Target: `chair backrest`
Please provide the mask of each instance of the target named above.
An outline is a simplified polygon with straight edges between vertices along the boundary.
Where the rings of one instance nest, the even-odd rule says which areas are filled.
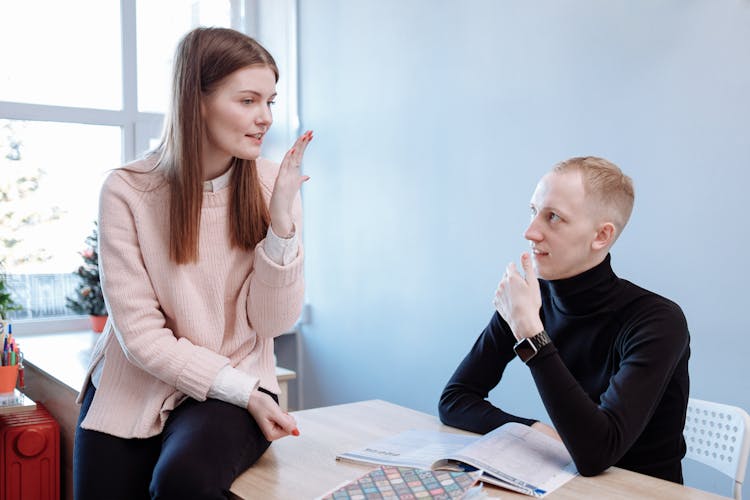
[[[750,451],[750,415],[743,409],[733,406],[690,398],[688,405],[684,434],[687,447],[686,457],[707,465],[725,474],[735,481],[735,497],[740,499],[742,485]]]

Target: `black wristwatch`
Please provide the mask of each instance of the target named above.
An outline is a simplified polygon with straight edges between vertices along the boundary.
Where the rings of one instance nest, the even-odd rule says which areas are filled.
[[[519,358],[525,363],[528,363],[544,345],[549,344],[551,340],[546,331],[544,330],[531,337],[525,338],[519,341],[515,344],[514,349]]]

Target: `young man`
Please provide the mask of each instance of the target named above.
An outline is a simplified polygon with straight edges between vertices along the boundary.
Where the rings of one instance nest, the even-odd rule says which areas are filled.
[[[563,441],[583,476],[595,475],[613,465],[682,484],[681,460],[687,449],[682,435],[688,399],[689,333],[684,315],[677,304],[617,277],[611,269],[609,250],[629,220],[634,198],[632,182],[617,166],[601,158],[589,157],[564,160],[541,179],[531,199],[531,222],[524,236],[531,244],[532,256],[524,252],[521,259],[524,276],[510,263],[495,293],[496,312],[445,388],[438,408],[443,423],[483,434],[511,420],[535,427]],[[506,365],[517,355],[528,366],[553,426],[507,413],[488,402],[488,393],[499,383]]]

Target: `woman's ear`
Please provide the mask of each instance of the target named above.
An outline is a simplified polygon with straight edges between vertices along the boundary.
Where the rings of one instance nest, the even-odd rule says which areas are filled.
[[[597,231],[595,238],[592,243],[592,249],[597,251],[602,249],[609,248],[613,244],[616,237],[616,229],[613,223],[609,222],[605,222],[600,225]]]

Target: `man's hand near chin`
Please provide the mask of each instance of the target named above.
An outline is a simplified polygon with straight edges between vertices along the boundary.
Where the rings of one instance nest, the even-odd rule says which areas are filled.
[[[497,311],[508,324],[517,340],[534,336],[542,331],[544,327],[539,316],[539,311],[541,307],[541,295],[538,281],[528,253],[523,253],[520,258],[524,272],[524,277],[519,273],[514,263],[508,264],[506,271],[495,292],[494,304]]]

